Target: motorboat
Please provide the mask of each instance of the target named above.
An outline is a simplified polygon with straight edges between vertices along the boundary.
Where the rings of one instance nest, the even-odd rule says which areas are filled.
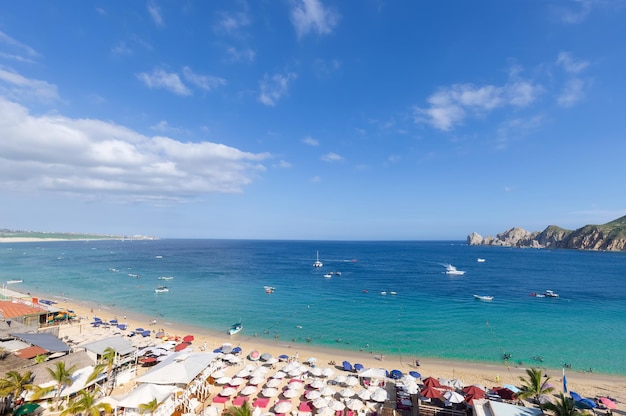
[[[387,292],[385,291],[381,291],[380,294],[384,296],[385,295],[387,295]]]
[[[481,263],[487,261],[483,258],[477,258],[477,262]]]
[[[273,293],[275,290],[275,288],[271,286],[264,286],[264,289],[266,293]]]
[[[492,301],[494,296],[482,295],[475,294],[473,295],[476,300],[485,301]]]
[[[535,297],[541,298],[545,298],[547,296],[544,294],[534,292],[530,294],[530,296]]]
[[[319,259],[319,251],[317,251],[316,260],[313,264],[313,267],[319,268],[323,266],[323,264]]]
[[[544,293],[545,297],[548,297],[555,298],[559,297],[559,295],[551,290],[546,290]]]
[[[461,275],[465,274],[465,271],[461,271],[459,270],[454,266],[450,264],[446,264],[446,269],[445,273],[449,275]]]
[[[155,293],[160,293],[169,292],[169,288],[165,286],[160,285],[155,289]]]
[[[13,280],[7,280],[6,284],[14,284],[21,283],[24,281],[21,279],[15,279]]]
[[[240,332],[243,328],[241,321],[240,322],[233,324],[227,331],[229,335],[234,335]]]
[[[332,275],[334,275],[341,276],[341,272],[339,271],[334,271],[329,273]]]
[[[322,276],[325,278],[331,278],[332,276],[332,274],[331,273],[327,273]]]
[[[392,295],[397,295],[397,292],[396,291],[395,291],[388,292]]]
[[[172,280],[175,278],[171,276],[161,276],[157,278],[160,280]]]

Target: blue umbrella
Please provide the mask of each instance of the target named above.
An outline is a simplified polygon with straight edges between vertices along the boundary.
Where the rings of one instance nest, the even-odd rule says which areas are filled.
[[[222,353],[222,349],[220,348],[216,348],[218,349],[214,349],[213,352],[214,353]]]
[[[586,398],[582,398],[581,400],[577,401],[574,402],[574,406],[579,408],[586,409],[592,409],[596,407],[598,407],[597,406],[593,400]]]
[[[353,368],[350,362],[344,360],[342,364],[343,370],[348,371],[352,371],[353,369]]]
[[[573,400],[576,401],[581,401],[583,399],[580,395],[573,391],[570,391],[570,395]]]
[[[415,378],[417,379],[421,378],[421,374],[419,372],[415,371],[410,371],[409,374],[410,375]]]
[[[402,378],[403,374],[400,370],[395,369],[390,372],[391,379],[398,379]]]
[[[354,366],[354,370],[358,372],[364,369],[364,366],[363,365],[359,363],[355,363]]]

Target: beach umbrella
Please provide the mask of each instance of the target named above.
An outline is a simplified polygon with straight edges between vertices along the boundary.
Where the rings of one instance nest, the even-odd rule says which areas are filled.
[[[272,357],[266,361],[265,364],[269,364],[272,365],[278,363],[279,360],[277,358],[273,357]]]
[[[228,343],[223,343],[221,347],[222,352],[226,354],[229,353],[233,352],[233,349],[232,344]]]
[[[289,398],[293,398],[297,397],[301,394],[298,390],[289,388],[283,392],[283,396]]]
[[[339,393],[342,397],[347,398],[355,396],[356,392],[353,390],[349,388],[343,388]]]
[[[327,367],[327,368],[322,369],[322,376],[327,377],[329,377],[333,375],[334,374],[334,370],[330,368]]]
[[[427,378],[423,380],[422,384],[425,386],[430,387],[440,387],[441,385],[441,383],[436,379],[432,377],[427,377]]]
[[[277,396],[279,392],[276,388],[268,387],[269,388],[264,388],[261,392],[263,396],[268,397],[273,397]]]
[[[388,394],[386,390],[382,388],[378,388],[372,393],[371,398],[371,400],[377,402],[381,403],[387,400],[388,398]]]
[[[252,370],[250,374],[250,375],[254,377],[257,376],[264,376],[269,372],[269,368],[265,367],[259,367]]]
[[[314,376],[318,377],[322,375],[322,369],[318,367],[315,367],[310,370],[309,371],[310,374]]]
[[[336,400],[330,400],[327,407],[335,411],[342,411],[345,409],[345,405],[341,402]]]
[[[331,396],[335,394],[336,393],[335,389],[334,389],[329,386],[324,386],[320,391],[321,395],[324,396]]]
[[[29,402],[14,409],[12,414],[15,415],[25,415],[33,413],[39,410],[40,410],[40,405],[32,402]]]
[[[316,416],[332,416],[334,415],[334,411],[331,409],[327,407],[322,407],[316,411]]]
[[[253,394],[257,391],[257,387],[251,385],[247,385],[249,386],[245,386],[241,391],[240,394],[247,396]]]
[[[578,401],[574,401],[574,406],[578,408],[585,409],[592,409],[597,407],[596,403],[592,400],[587,398],[583,398],[583,399]]]
[[[357,396],[362,400],[366,400],[366,401],[371,399],[372,392],[366,389],[365,389],[358,391]]]
[[[278,356],[279,361],[287,361],[289,358],[289,356],[284,354]]]
[[[231,353],[227,353],[222,356],[222,360],[231,362],[230,361],[233,359],[237,357],[233,354]]]
[[[322,381],[318,379],[315,379],[309,383],[310,388],[319,389],[325,386],[325,383]]]
[[[205,416],[218,416],[222,411],[222,410],[215,406],[210,406],[206,408],[205,407],[203,414]]]
[[[335,377],[333,381],[338,384],[344,384],[347,379],[348,378],[344,375],[340,375],[336,377]]]
[[[583,399],[579,394],[573,391],[570,391],[570,394],[571,398],[575,401],[579,401]]]
[[[465,386],[465,385],[462,380],[458,379],[454,379],[450,380],[450,386],[456,389],[460,390],[464,388]]]
[[[267,361],[272,358],[272,355],[269,353],[264,353],[260,355],[260,359],[263,361]]]
[[[259,360],[260,356],[259,352],[257,350],[253,350],[249,355],[248,357],[251,361],[255,361]]]
[[[215,378],[213,379],[219,379],[217,378],[223,377],[226,375],[223,369],[219,369],[211,373],[211,377]]]
[[[363,371],[364,367],[363,365],[359,363],[355,363],[354,366],[354,370],[357,372]]]
[[[227,387],[220,391],[219,394],[221,396],[225,396],[227,397],[232,395],[236,393],[237,390],[235,388],[231,387]]]
[[[317,362],[317,358],[313,357],[311,357],[307,359],[307,361],[309,364],[313,364]]]
[[[245,379],[239,377],[235,377],[237,378],[233,378],[230,382],[229,385],[234,386],[239,386],[245,383]]]
[[[485,390],[484,390],[479,387],[475,385],[471,385],[463,388],[462,391],[467,395],[471,394],[472,395],[476,398],[483,398],[485,394]]]
[[[312,404],[317,409],[323,408],[328,406],[329,402],[329,400],[324,398],[320,398],[322,397],[315,399]]]
[[[354,411],[358,411],[361,410],[364,406],[363,402],[357,399],[351,399],[347,401],[346,406],[349,409]]]
[[[251,385],[256,385],[254,386],[261,384],[265,381],[265,378],[261,376],[255,376],[250,379],[248,383]]]
[[[612,400],[607,397],[600,397],[599,399],[601,403],[610,409],[616,409],[617,407],[616,403]]]
[[[296,368],[292,368],[288,373],[289,376],[294,377],[300,376],[304,371],[299,367],[294,367]]]
[[[231,354],[230,353],[231,357],[228,360],[229,363],[234,364],[241,362],[241,358],[238,357]]]
[[[441,391],[431,386],[425,386],[420,392],[421,397],[424,398],[436,399],[441,397],[442,394]]]
[[[308,391],[305,395],[306,399],[310,400],[314,400],[320,398],[321,396],[321,394],[319,390],[310,390],[312,391]]]
[[[510,384],[504,384],[503,387],[508,389],[515,393],[519,393],[520,389]],[[547,388],[549,383],[544,383],[544,385],[542,386],[542,390],[543,389]],[[553,386],[549,386],[552,387],[553,389]]]
[[[250,371],[247,369],[245,368],[241,370],[236,374],[236,377],[245,378],[249,377],[250,375]]]
[[[344,371],[353,371],[353,368],[350,362],[346,361],[343,361],[342,363],[342,367]]]
[[[279,401],[274,407],[275,412],[278,413],[286,413],[290,411],[292,407],[292,402],[290,401]]]
[[[465,402],[466,400],[467,404],[472,405],[474,399],[480,399],[484,398],[484,395],[479,396],[472,394],[466,394],[465,397]]]
[[[282,371],[279,371],[270,377],[277,379],[281,379],[283,378],[287,375],[286,373]]]
[[[282,380],[281,379],[277,379],[273,378],[269,380],[268,380],[266,384],[266,387],[273,388],[275,388],[282,384]]]
[[[359,381],[357,377],[353,376],[348,376],[350,377],[347,377],[344,383],[347,386],[355,386],[359,384]]]
[[[515,394],[512,390],[503,387],[503,388],[496,389],[494,392],[503,399],[508,400],[514,400],[515,398]]]
[[[298,390],[304,387],[303,383],[299,381],[292,381],[288,383],[288,388],[291,389]]]
[[[193,335],[187,335],[183,337],[183,342],[191,343],[195,339]]]
[[[227,376],[223,376],[215,380],[215,383],[218,384],[228,384],[232,379],[232,378]]]
[[[403,374],[400,370],[395,369],[390,372],[390,377],[395,380],[402,378]]]
[[[443,397],[447,403],[454,404],[462,403],[465,399],[464,396],[456,392],[452,391],[448,391],[444,392]]]

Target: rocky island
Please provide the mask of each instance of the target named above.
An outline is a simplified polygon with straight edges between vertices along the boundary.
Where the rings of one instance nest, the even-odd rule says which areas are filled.
[[[474,232],[467,237],[467,245],[480,245],[535,248],[557,248],[587,250],[626,251],[626,216],[617,219],[602,225],[589,225],[573,230],[569,230],[553,225],[548,226],[545,230],[541,231],[530,232],[524,229],[517,227],[512,228],[494,237],[490,236],[484,237]]]

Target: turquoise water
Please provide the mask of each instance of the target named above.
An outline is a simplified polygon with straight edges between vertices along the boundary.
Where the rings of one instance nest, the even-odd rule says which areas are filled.
[[[10,288],[112,305],[171,322],[185,322],[222,333],[241,318],[245,328],[239,336],[254,336],[340,349],[363,350],[377,353],[498,363],[505,352],[511,354],[511,362],[559,368],[566,362],[579,371],[592,367],[594,371],[626,375],[626,272],[626,253],[589,252],[468,246],[461,242],[337,242],[181,240],[117,241],[0,244],[0,280],[21,279],[25,281]],[[530,297],[530,292],[542,292],[550,288],[561,295],[558,299]],[[444,263],[450,263],[467,272],[461,276],[445,275]],[[474,300],[473,293],[495,296],[491,303]],[[320,270],[312,267],[317,249],[324,264]],[[159,283],[170,287],[170,293],[153,293]],[[322,274],[339,270],[342,275],[324,279]],[[263,293],[265,284],[277,288],[273,294]],[[158,280],[157,276],[173,276],[174,280]]]

